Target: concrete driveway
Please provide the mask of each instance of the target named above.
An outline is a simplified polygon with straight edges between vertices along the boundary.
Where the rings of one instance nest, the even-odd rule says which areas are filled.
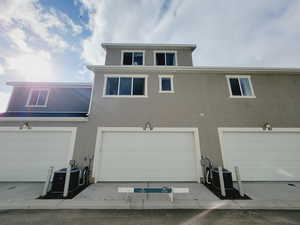
[[[246,193],[254,200],[269,200],[290,201],[300,201],[300,182],[243,182],[244,188]]]
[[[21,202],[30,200],[34,200],[36,198],[41,194],[43,187],[43,183],[35,182],[0,182],[0,201],[1,203],[10,202]]]
[[[43,183],[0,183],[0,209],[300,209],[300,189],[299,191],[300,182],[293,182],[291,186],[288,182],[245,182],[244,185],[245,192],[254,200],[220,200],[203,185],[196,183],[99,183],[91,185],[73,199],[67,200],[39,200],[35,199],[42,193]],[[128,198],[126,194],[117,192],[118,187],[163,187],[161,186],[188,187],[191,193],[185,194],[175,194],[175,201],[171,202],[167,194],[147,194],[143,193],[133,194],[129,194]]]
[[[135,183],[122,183],[98,183],[91,185],[81,193],[74,198],[77,200],[88,200],[113,201],[128,200],[127,195],[123,193],[118,193],[118,187],[138,187],[142,188],[149,187],[162,187],[166,186],[181,187],[189,188],[190,193],[186,194],[175,194],[175,200],[198,201],[196,200],[211,201],[220,200],[203,185],[198,183],[184,183],[180,182],[176,183],[159,183],[155,182]],[[130,200],[142,200],[146,201],[148,200],[153,201],[157,200],[162,201],[169,201],[168,194],[162,193],[157,194],[153,193],[148,194],[142,193],[133,193],[128,195]]]

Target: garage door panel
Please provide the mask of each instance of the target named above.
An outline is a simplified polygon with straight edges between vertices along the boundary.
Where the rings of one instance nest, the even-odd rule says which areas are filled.
[[[8,131],[4,130],[0,130],[0,141],[1,145],[0,152],[0,171],[6,171],[0,173],[0,181],[44,181],[50,166],[54,166],[55,169],[59,169],[65,167],[68,161],[70,150],[73,145],[73,136],[71,130],[54,130],[53,127],[51,131],[46,131],[41,128],[37,130],[28,131],[12,130]]]
[[[222,137],[223,146],[222,151],[224,166],[234,171],[234,166],[238,166],[240,169],[241,175],[244,180],[278,181],[285,180],[296,181],[300,180],[300,132],[254,132],[224,131]]]
[[[298,177],[294,175],[297,169],[295,168],[278,168],[278,169],[262,167],[247,167],[244,166],[240,167],[240,172],[244,178],[245,177],[248,181],[286,181],[298,180]],[[264,171],[262,174],[262,170]]]
[[[99,171],[99,179],[106,181],[178,181],[196,181],[197,179],[195,158],[196,159],[195,151],[194,136],[193,132],[122,132],[104,132],[102,136],[101,156]]]

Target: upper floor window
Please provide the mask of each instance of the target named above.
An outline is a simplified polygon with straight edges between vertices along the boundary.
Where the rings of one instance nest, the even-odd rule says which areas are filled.
[[[159,78],[159,92],[162,93],[174,93],[173,80],[173,75],[160,75]]]
[[[144,65],[144,51],[122,51],[122,65]]]
[[[227,79],[230,92],[230,97],[255,97],[251,81],[250,76],[244,76],[230,75],[226,77],[228,78]]]
[[[47,105],[49,94],[49,89],[45,88],[32,88],[29,93],[26,105],[28,107],[46,107]]]
[[[103,96],[118,97],[147,97],[147,75],[109,75],[105,76],[105,81],[103,93]]]
[[[176,66],[177,64],[177,58],[176,51],[155,51],[154,54],[154,59],[155,65],[162,66]]]

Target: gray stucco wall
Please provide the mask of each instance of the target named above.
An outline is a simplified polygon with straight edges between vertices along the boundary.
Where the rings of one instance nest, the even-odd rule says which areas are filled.
[[[215,163],[221,165],[222,161],[217,127],[261,127],[267,120],[275,127],[300,127],[300,95],[300,75],[270,75],[250,74],[256,98],[244,98],[238,99],[229,97],[229,91],[225,75],[215,74],[174,74],[174,82],[175,94],[166,94],[158,93],[158,84],[159,86],[158,74],[153,73],[149,74],[148,83],[148,98],[102,98],[102,91],[104,78],[102,74],[98,73],[95,77],[95,86],[93,96],[91,113],[89,121],[98,126],[134,126],[141,127],[149,120],[155,127],[199,127],[200,145],[202,154],[212,158]],[[200,116],[203,112],[204,116]]]
[[[148,66],[153,66],[154,64],[154,51],[159,50],[177,51],[177,65],[180,66],[193,66],[192,55],[192,51],[187,49],[165,49],[159,48],[161,49],[140,48],[134,47],[136,48],[123,48],[125,49],[117,48],[110,48],[106,49],[106,54],[105,65],[121,65],[121,54],[122,50],[145,50],[145,65]]]
[[[264,122],[269,121],[275,127],[300,127],[300,75],[272,75],[250,74],[256,98],[252,99],[237,99],[229,98],[229,91],[225,77],[225,75],[215,74],[174,74],[174,82],[175,94],[166,94],[158,93],[158,74],[150,73],[148,80],[148,98],[102,98],[102,93],[104,77],[102,73],[96,73],[94,86],[91,112],[88,122],[31,122],[32,126],[74,126],[78,128],[74,154],[74,159],[80,162],[81,165],[87,165],[88,161],[83,160],[94,155],[96,139],[97,127],[102,126],[121,127],[125,126],[134,127],[142,127],[146,121],[150,121],[156,127],[197,127],[199,130],[199,136],[202,155],[209,156],[217,165],[222,165],[222,160],[217,127],[261,127]],[[0,126],[19,126],[20,122],[1,122]],[[200,116],[203,112],[204,116]]]
[[[14,88],[7,111],[10,112],[29,112],[27,111],[34,112],[79,112],[83,113],[88,112],[89,108],[89,104],[91,92],[91,88],[65,88],[49,87],[50,90],[48,100],[47,107],[25,107],[29,94],[31,87],[14,87]]]

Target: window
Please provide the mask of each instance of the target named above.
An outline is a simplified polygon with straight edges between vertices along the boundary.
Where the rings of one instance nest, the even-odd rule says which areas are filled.
[[[124,65],[144,65],[144,51],[122,51],[122,60],[121,64]]]
[[[159,92],[164,93],[174,93],[173,80],[173,75],[160,75],[159,78]]]
[[[159,51],[154,53],[154,57],[155,65],[164,66],[175,66],[177,63],[176,56],[176,52],[174,51],[169,51],[161,52]]]
[[[30,90],[26,105],[28,107],[46,107],[47,105],[49,93],[49,89],[41,88],[35,88]]]
[[[139,97],[147,97],[147,75],[107,75],[105,78],[105,86],[103,94],[104,98],[105,96],[116,97],[128,97],[132,96]]]
[[[227,76],[227,79],[230,92],[230,97],[255,97],[252,86],[250,78],[250,76]]]

